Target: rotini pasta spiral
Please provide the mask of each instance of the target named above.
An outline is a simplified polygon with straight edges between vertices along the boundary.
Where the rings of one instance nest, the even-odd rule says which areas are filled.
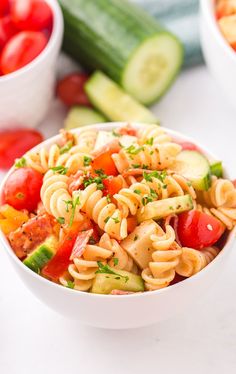
[[[140,165],[140,167],[146,166],[145,167],[151,170],[163,170],[169,167],[172,163],[175,158],[181,150],[181,146],[175,143],[170,142],[166,142],[166,143],[154,145],[145,145],[138,147],[133,146],[126,148],[121,149],[119,153],[111,155],[114,161],[117,169],[122,174],[126,169],[131,168],[135,165]]]
[[[151,139],[153,139],[153,144],[159,144],[172,141],[171,140],[171,137],[158,125],[148,125],[144,127],[140,129],[139,128],[138,134],[139,142],[142,146],[144,144]]]
[[[218,207],[231,208],[236,208],[236,189],[231,181],[224,179],[218,179],[214,176],[212,179],[212,185],[208,191],[203,192],[203,196],[204,200],[209,207],[213,207],[220,208]]]
[[[215,247],[209,247],[202,250],[198,250],[191,248],[183,247],[179,262],[176,267],[176,273],[180,275],[185,277],[189,277],[199,272],[200,271],[207,265],[218,255],[219,251],[219,249]]]
[[[236,224],[236,208],[226,208],[222,207],[216,208],[210,208],[203,206],[199,204],[196,204],[195,209],[203,212],[216,218],[224,224],[228,230],[232,230],[233,228]]]
[[[91,287],[96,274],[96,271],[98,267],[97,261],[105,261],[111,257],[113,253],[112,251],[101,247],[100,245],[87,245],[83,254],[82,258],[75,258],[72,264],[68,266],[68,272],[64,276],[60,278],[60,283],[67,287],[68,280],[72,280],[74,283],[74,289],[82,291],[88,291]]]
[[[97,189],[96,183],[93,183],[82,190],[74,192],[73,196],[79,196],[79,207],[82,211],[86,213],[89,218],[93,219],[94,222],[98,224],[98,226],[113,238],[120,240],[127,236],[127,219],[123,218],[120,210],[116,206],[116,205],[108,201],[106,196],[104,198],[102,191]]]
[[[146,289],[150,291],[160,289],[168,286],[175,276],[175,269],[179,262],[179,258],[182,252],[181,248],[175,241],[175,233],[173,228],[169,225],[166,226],[166,233],[158,224],[158,230],[157,234],[151,235],[151,238],[154,251],[153,250],[152,257],[153,261],[149,263],[149,267],[142,271],[142,277],[144,280]]]
[[[112,251],[113,255],[112,259],[109,262],[109,266],[122,270],[130,271],[134,273],[137,273],[137,267],[133,260],[128,254],[115,239],[111,239],[108,234],[104,233],[101,238],[99,242],[99,244],[101,247],[109,250]],[[117,265],[114,260],[114,259],[117,259]]]
[[[126,217],[130,214],[135,215],[140,207],[146,204],[147,201],[152,201],[161,199],[165,199],[176,196],[181,196],[185,194],[189,194],[194,199],[196,198],[196,194],[193,188],[185,178],[179,175],[175,174],[166,176],[163,181],[155,177],[152,177],[148,179],[144,179],[140,182],[137,182],[133,184],[128,188],[121,189],[118,194],[115,194],[114,197],[118,203],[118,207],[122,212],[123,216]]]
[[[47,212],[56,218],[63,217],[65,218],[65,222],[69,223],[71,216],[72,212],[72,208],[70,204],[66,204],[67,201],[71,201],[72,198],[68,191],[68,177],[65,175],[56,174],[50,169],[44,176],[43,184],[40,192],[42,201],[45,208]],[[75,210],[74,220],[78,220],[83,219],[79,212],[78,207]]]

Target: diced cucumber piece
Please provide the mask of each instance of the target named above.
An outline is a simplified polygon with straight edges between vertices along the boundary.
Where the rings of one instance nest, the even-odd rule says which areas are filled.
[[[33,252],[29,254],[25,260],[22,262],[33,271],[37,273],[40,273],[40,271],[54,255],[56,251],[58,245],[58,241],[55,236],[50,236],[49,238],[45,240],[45,242],[38,246]]]
[[[134,121],[146,123],[159,123],[159,122],[152,112],[134,99],[130,96],[120,87],[103,73],[97,70],[87,82],[85,86],[85,90],[89,98],[96,108],[101,112],[108,118],[113,121]]]
[[[83,126],[106,122],[106,118],[99,113],[93,109],[83,106],[76,106],[71,109],[70,110],[65,120],[65,130],[69,130]]]
[[[144,292],[144,283],[141,277],[135,274],[126,271],[120,270],[116,270],[117,274],[119,274],[122,276],[117,275],[101,273],[96,274],[91,291],[92,293],[101,294],[110,294],[112,290],[116,289],[119,290],[134,292]]]
[[[147,205],[140,209],[140,210],[137,217],[139,222],[140,222],[151,219],[158,220],[166,217],[171,214],[178,214],[192,209],[193,207],[193,203],[192,199],[190,195],[182,195],[184,196],[179,196],[156,201],[148,203]]]
[[[190,150],[184,150],[177,156],[175,161],[171,167],[172,170],[188,179],[192,184],[195,189],[200,191],[204,190],[208,190],[211,184],[211,173],[210,166],[209,162],[205,156],[200,153],[196,151]]]
[[[223,166],[221,161],[217,161],[219,162],[212,163],[210,166],[210,170],[212,175],[214,175],[219,178],[222,178],[223,176]]]

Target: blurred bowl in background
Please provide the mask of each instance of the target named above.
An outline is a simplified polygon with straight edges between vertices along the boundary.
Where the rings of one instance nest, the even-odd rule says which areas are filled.
[[[59,6],[57,0],[46,0],[53,12],[53,28],[52,33],[47,45],[38,57],[24,67],[10,74],[0,77],[0,128],[12,126],[36,127],[43,119],[48,110],[54,94],[54,90],[56,74],[56,63],[60,50],[63,34],[63,17]]]
[[[231,102],[234,108],[236,109],[235,91],[236,73],[236,53],[226,41],[221,33],[216,20],[215,13],[215,5],[213,0],[201,0],[201,16],[200,20],[201,40],[204,55],[208,68],[223,90]]]

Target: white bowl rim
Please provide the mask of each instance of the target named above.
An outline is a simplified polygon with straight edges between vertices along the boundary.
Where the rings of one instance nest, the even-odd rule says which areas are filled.
[[[233,242],[235,239],[236,228],[229,233],[226,244],[214,260],[198,273],[192,276],[165,288],[149,292],[135,293],[127,295],[119,295],[119,298],[115,295],[92,294],[92,293],[74,290],[53,282],[37,274],[24,265],[22,261],[15,255],[6,237],[0,229],[0,243],[2,243],[4,248],[13,261],[25,272],[26,272],[38,281],[46,284],[50,287],[55,287],[61,289],[61,292],[69,292],[74,295],[81,294],[85,297],[102,298],[113,298],[117,299],[124,298],[128,299],[138,297],[150,297],[151,295],[170,292],[180,287],[195,281],[204,276],[215,263],[225,256],[227,251],[232,247]],[[204,153],[208,157],[212,160],[219,160],[203,146],[190,137],[181,134],[181,133],[162,126],[164,130],[176,139],[184,141],[192,142],[198,146]],[[78,133],[85,130],[100,130],[105,128],[109,130],[127,125],[127,122],[108,122],[104,123],[96,124],[72,130],[73,133]],[[37,151],[43,147],[48,147],[56,142],[61,138],[60,133],[46,140],[35,147],[30,151]],[[1,196],[4,185],[9,175],[14,169],[13,166],[8,172],[0,185],[0,196]],[[137,128],[140,128],[148,124],[133,122],[128,123]],[[229,173],[224,166],[224,174],[229,178]]]
[[[63,31],[63,19],[62,12],[57,0],[45,0],[51,8],[53,12],[53,28],[50,37],[46,46],[38,56],[29,63],[21,68],[11,73],[1,76],[0,77],[0,84],[9,81],[22,75],[27,74],[31,70],[35,68],[40,64],[42,60],[46,59],[56,44],[58,39]]]
[[[213,11],[214,7],[213,0],[201,0],[201,7],[202,11],[206,17],[208,24],[212,31],[220,46],[224,49],[224,53],[226,53],[236,64],[236,51],[233,50],[221,32],[219,27],[215,16]]]

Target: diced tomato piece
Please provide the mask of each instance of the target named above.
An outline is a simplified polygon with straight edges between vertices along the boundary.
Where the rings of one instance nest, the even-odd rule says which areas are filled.
[[[235,13],[236,13],[236,0],[219,0],[221,1],[217,1],[216,6],[216,18],[219,19],[223,17],[226,17],[231,15]]]
[[[9,40],[9,39],[17,33],[17,30],[14,25],[9,15],[6,16],[1,18],[0,19],[0,49],[4,47],[5,45]]]
[[[200,152],[202,151],[193,143],[191,142],[180,141],[173,139],[174,142],[178,144],[182,147],[182,150],[192,150]]]
[[[23,167],[22,168],[16,169],[11,173],[5,183],[3,191],[3,196],[4,202],[19,210],[25,209],[32,213],[37,207],[38,203],[40,200],[40,191],[42,186],[43,180],[43,176],[37,171],[31,168]]]
[[[127,220],[127,227],[128,233],[129,233],[133,232],[136,227],[138,224],[136,217],[128,217]]]
[[[225,228],[221,222],[215,218],[209,215],[199,211],[191,210],[193,211],[186,212],[179,215],[177,231],[179,239],[182,245],[188,247],[200,250],[206,247],[213,245],[217,242],[224,232]]]
[[[74,222],[72,226],[68,231],[64,239],[60,245],[55,255],[47,264],[42,270],[42,275],[56,282],[59,280],[60,276],[62,276],[68,267],[71,262],[70,257],[78,235],[81,231],[85,230],[89,230],[91,227],[90,219],[89,221],[88,219],[82,222]]]
[[[111,177],[103,180],[104,187],[103,193],[104,195],[108,195],[108,194],[112,196],[117,193],[121,190],[123,186],[123,182],[121,178],[118,176],[116,177]]]
[[[89,241],[89,240],[93,233],[93,230],[91,229],[86,231],[81,232],[78,234],[74,245],[72,251],[70,258],[70,260],[73,260],[74,258],[78,258],[82,256],[84,252],[86,246]]]
[[[101,168],[106,175],[111,175],[115,176],[118,175],[118,171],[117,170],[114,162],[111,156],[111,154],[109,151],[102,154],[93,160],[92,165],[92,166],[95,171]]]
[[[88,74],[82,73],[73,73],[69,75],[68,75],[59,81],[58,82],[56,91],[57,95],[60,99],[66,106],[70,107],[74,105],[81,105],[90,106],[90,102],[84,89],[85,84],[89,78]]]
[[[13,72],[23,67],[35,59],[43,50],[46,47],[48,40],[43,32],[22,31],[12,37],[5,46],[2,51],[1,59],[0,63],[0,67],[3,74],[8,74]]]
[[[51,29],[53,21],[53,16],[51,8],[45,1],[41,0],[14,0],[11,9],[11,14],[13,21],[18,29],[23,30],[36,31],[40,31],[46,29]]]
[[[119,133],[121,135],[125,135],[136,136],[137,134],[137,133],[136,129],[129,127],[123,127],[119,129],[118,128],[117,133]]]
[[[0,169],[7,169],[12,166],[16,158],[19,158],[25,154],[29,150],[35,146],[43,141],[43,136],[38,131],[31,129],[14,129],[8,130],[0,130]]]

